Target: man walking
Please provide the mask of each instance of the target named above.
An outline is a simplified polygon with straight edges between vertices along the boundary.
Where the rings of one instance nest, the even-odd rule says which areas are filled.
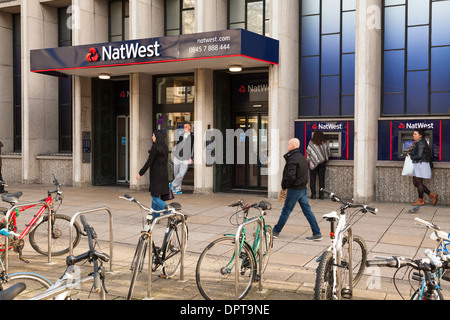
[[[315,217],[308,202],[307,193],[307,186],[309,171],[306,159],[300,151],[300,141],[295,138],[288,141],[288,153],[284,155],[286,162],[283,172],[282,183],[281,183],[283,192],[286,192],[286,197],[284,206],[277,224],[274,227],[274,238],[277,238],[287,221],[297,202],[300,204],[301,208],[311,227],[313,235],[306,237],[306,240],[313,241],[318,241],[322,240],[321,232]]]
[[[174,156],[173,163],[174,161],[174,179],[170,186],[173,190],[173,194],[182,194],[181,188],[183,179],[188,170],[188,166],[193,163],[194,153],[194,136],[191,131],[191,123],[184,123],[184,133],[180,135],[179,140],[176,145],[173,152]]]

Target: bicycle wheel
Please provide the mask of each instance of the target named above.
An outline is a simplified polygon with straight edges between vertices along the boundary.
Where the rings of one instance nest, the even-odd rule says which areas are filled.
[[[197,286],[202,296],[208,300],[222,300],[235,299],[235,267],[238,267],[239,280],[238,293],[238,299],[242,299],[246,296],[250,289],[256,273],[256,260],[250,247],[245,241],[240,250],[238,259],[236,259],[235,252],[235,237],[227,236],[218,239],[210,243],[203,251],[198,261],[196,269],[196,280]]]
[[[19,272],[8,275],[8,280],[1,285],[1,290],[4,290],[16,284],[21,283],[26,283],[26,288],[20,295],[15,298],[15,300],[24,300],[32,298],[46,291],[52,284],[49,280],[42,276],[37,274],[25,272]]]
[[[268,264],[273,245],[273,230],[271,226],[265,226],[264,230],[263,235],[262,241],[260,241],[261,245],[262,245],[263,257],[262,269],[260,273],[263,274]],[[258,268],[259,266],[259,247],[255,253],[256,255],[256,261]]]
[[[325,251],[322,255],[318,266],[316,270],[316,278],[314,290],[314,300],[333,300],[333,284],[334,280],[333,267],[334,259],[332,253],[329,251]],[[335,286],[338,286],[337,282]]]
[[[146,254],[148,240],[147,236],[141,236],[137,245],[135,254],[132,263],[131,268],[132,272],[132,276],[128,293],[127,300],[130,300],[132,297],[136,281],[138,275],[142,270],[144,263],[144,258]]]
[[[164,261],[162,271],[166,278],[170,278],[174,276],[178,271],[180,267],[181,263],[182,249],[182,229],[183,225],[181,221],[178,221],[173,228],[169,228],[168,240],[165,248],[164,257]],[[186,225],[185,230],[185,244],[187,243],[188,235],[188,229]]]
[[[354,235],[353,236],[352,257],[353,283],[352,287],[356,286],[363,274],[366,266],[366,262],[368,253],[367,247],[365,242],[360,236]],[[349,259],[349,245],[347,235],[343,239],[342,256],[341,261],[341,265],[348,265]],[[348,268],[338,268],[343,270],[341,277],[344,289],[348,286],[349,273],[348,275]]]
[[[66,254],[69,252],[69,229],[71,218],[67,216],[56,214],[52,223],[51,256],[58,256]],[[44,216],[42,220],[29,234],[29,240],[32,247],[35,251],[43,255],[48,255],[48,216]],[[81,230],[78,223],[74,222],[74,229],[72,233],[73,240],[72,241],[74,249],[78,245],[81,235]]]

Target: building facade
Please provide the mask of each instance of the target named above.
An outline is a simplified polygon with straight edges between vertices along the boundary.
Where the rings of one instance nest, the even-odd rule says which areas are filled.
[[[50,184],[53,171],[64,184],[74,186],[128,184],[133,191],[148,188],[148,179],[134,180],[137,173],[146,160],[153,130],[165,131],[169,150],[173,147],[185,122],[193,123],[195,137],[195,159],[184,180],[185,186],[200,194],[233,190],[251,190],[266,193],[269,198],[278,196],[287,143],[294,136],[300,139],[303,152],[315,130],[322,129],[327,135],[333,150],[326,176],[327,188],[356,201],[412,201],[417,196],[409,178],[401,176],[405,148],[410,144],[413,128],[426,127],[434,156],[434,176],[427,186],[441,195],[442,203],[449,202],[447,182],[450,176],[450,143],[445,138],[450,126],[450,37],[448,33],[450,10],[450,1],[410,0],[59,0],[14,0],[0,2],[0,35],[4,44],[0,58],[2,97],[0,104],[0,139],[3,143],[3,175],[7,182]]]

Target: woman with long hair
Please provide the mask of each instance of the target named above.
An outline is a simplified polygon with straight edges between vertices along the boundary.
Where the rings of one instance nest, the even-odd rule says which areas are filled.
[[[413,137],[415,141],[411,147],[408,155],[412,160],[414,169],[413,174],[413,185],[417,188],[418,194],[418,198],[417,202],[413,203],[413,206],[420,206],[425,204],[424,199],[424,193],[428,195],[432,201],[432,205],[436,205],[438,195],[435,193],[431,193],[429,189],[424,185],[423,180],[426,179],[431,179],[432,173],[431,174],[432,153],[430,148],[426,140],[424,139],[425,135],[425,130],[419,129],[414,131]]]
[[[168,148],[165,142],[163,131],[158,130],[154,132],[152,137],[153,145],[149,152],[149,156],[145,164],[139,172],[136,178],[138,181],[141,176],[145,174],[148,169],[150,169],[150,185],[149,189],[152,200],[152,209],[159,211],[164,210],[167,204],[160,197],[169,193],[168,164]],[[160,215],[158,214],[154,214],[154,218]]]
[[[311,140],[308,145],[306,151],[307,159],[309,164],[310,174],[310,179],[311,199],[316,199],[316,175],[318,175],[319,180],[319,199],[323,199],[323,193],[320,189],[325,188],[325,180],[326,162],[328,161],[330,154],[330,148],[327,142],[324,133],[320,130],[315,131]]]

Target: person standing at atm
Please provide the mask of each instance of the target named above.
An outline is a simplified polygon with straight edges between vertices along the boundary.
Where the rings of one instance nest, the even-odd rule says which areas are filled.
[[[310,198],[315,200],[316,196],[316,175],[318,175],[319,183],[319,199],[323,199],[323,193],[320,189],[325,188],[325,179],[326,163],[330,156],[330,148],[327,142],[324,133],[320,130],[316,130],[306,150],[307,159],[309,164],[310,174],[310,184],[311,194]]]
[[[428,195],[432,202],[432,205],[436,205],[438,196],[436,193],[431,193],[429,189],[423,184],[423,179],[431,179],[432,174],[431,171],[432,157],[432,153],[430,148],[425,138],[425,130],[422,129],[414,130],[413,137],[415,141],[410,150],[407,156],[408,156],[412,159],[414,169],[413,174],[413,184],[417,189],[419,198],[417,202],[413,203],[413,206],[420,206],[424,205],[424,192]]]

